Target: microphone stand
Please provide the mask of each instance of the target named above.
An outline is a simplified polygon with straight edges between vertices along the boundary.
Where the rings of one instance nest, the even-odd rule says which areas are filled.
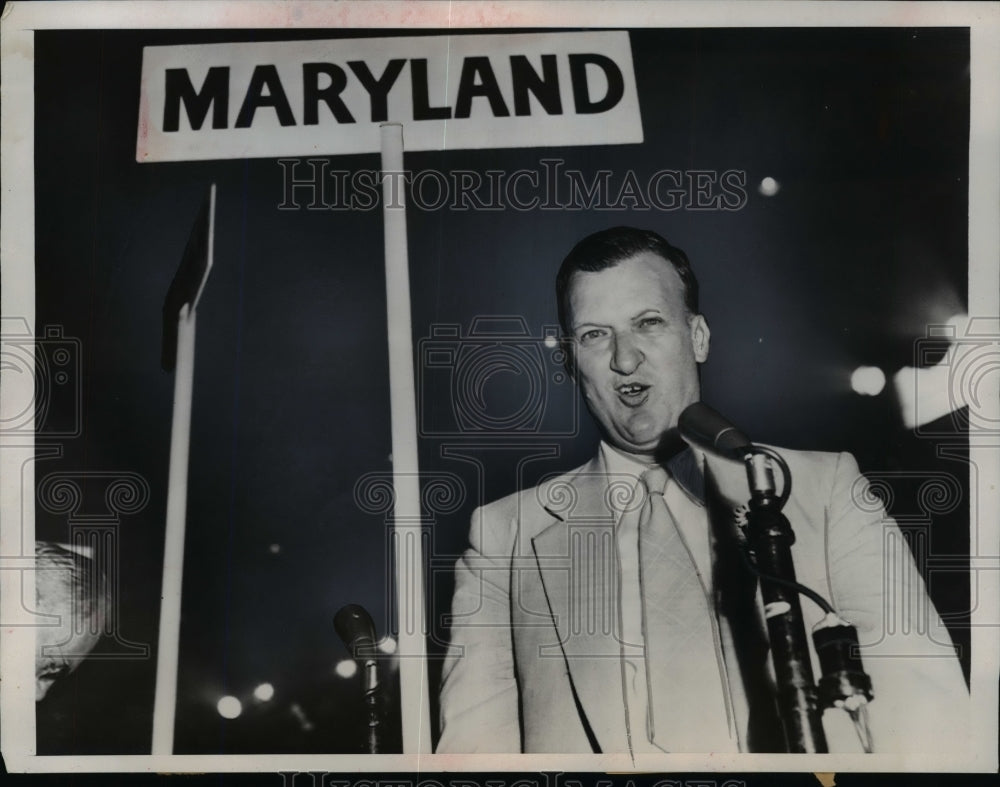
[[[777,451],[752,442],[732,424],[707,405],[699,402],[690,405],[679,415],[679,430],[686,442],[745,465],[751,494],[747,517],[747,538],[749,550],[740,550],[750,571],[759,578],[777,683],[776,704],[781,720],[788,753],[825,753],[829,751],[821,721],[825,708],[841,708],[849,714],[866,753],[875,750],[868,724],[867,705],[873,699],[872,684],[861,663],[857,629],[838,615],[832,605],[817,592],[797,582],[791,552],[796,537],[782,510],[790,495],[792,482],[790,468]],[[804,594],[827,613],[813,631],[813,640],[823,676],[816,687],[799,596]],[[784,480],[782,495],[777,493],[771,461],[781,469]]]
[[[821,720],[825,708],[841,708],[850,716],[865,752],[873,752],[874,745],[868,725],[867,706],[873,698],[871,678],[863,671],[857,629],[840,617],[829,602],[813,590],[797,582],[790,549],[796,538],[788,521],[781,511],[791,491],[791,474],[783,458],[770,448],[754,444],[748,447],[745,460],[751,494],[748,516],[748,539],[754,563],[751,568],[759,577],[777,682],[777,704],[783,727],[788,751],[794,753],[827,753],[828,749]],[[822,672],[821,680],[815,685],[799,598],[804,593],[826,612],[825,618],[813,629],[813,640]],[[786,479],[781,497],[776,493],[770,460],[775,460]]]
[[[380,740],[381,732],[380,728],[381,722],[381,686],[377,676],[377,663],[374,658],[370,658],[365,661],[364,667],[365,679],[365,702],[368,713],[368,728],[367,741],[368,753],[377,754],[381,752]]]
[[[751,494],[749,505],[747,535],[759,574],[765,614],[777,683],[777,703],[788,751],[792,753],[828,753],[817,695],[790,547],[794,543],[795,535],[788,520],[781,511],[790,490],[790,475],[786,476],[785,495],[776,495],[773,473],[766,457],[774,452],[754,445],[755,453],[746,457],[746,465]]]

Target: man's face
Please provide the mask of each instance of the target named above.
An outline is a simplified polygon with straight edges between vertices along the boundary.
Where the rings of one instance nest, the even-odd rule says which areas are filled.
[[[570,281],[568,295],[568,323],[576,360],[578,380],[590,410],[603,429],[607,440],[619,450],[651,459],[663,435],[676,426],[681,411],[700,398],[697,365],[708,357],[709,329],[702,315],[690,315],[684,304],[684,285],[671,263],[651,252],[644,252],[600,272],[576,272]]]
[[[83,597],[83,592],[74,580],[72,559],[67,563],[51,557],[38,558],[40,570],[36,571],[36,589],[37,611],[49,618],[36,629],[35,667],[36,671],[36,701],[42,700],[55,683],[75,670],[86,656],[96,645],[100,637],[98,633],[103,627],[104,613],[95,603]],[[79,621],[82,610],[89,614],[83,621]]]
[[[36,679],[36,701],[41,701],[56,682],[74,672],[87,654],[95,647],[99,639],[97,635],[87,633],[74,635],[71,622],[67,624],[53,627],[40,627],[36,634],[36,655],[35,659]],[[67,608],[61,612],[67,616],[72,612]]]

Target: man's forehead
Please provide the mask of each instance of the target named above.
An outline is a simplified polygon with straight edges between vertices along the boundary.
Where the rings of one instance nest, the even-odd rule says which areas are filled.
[[[685,285],[673,264],[654,252],[643,252],[622,260],[609,267],[599,271],[575,271],[568,284],[568,300],[571,309],[595,301],[605,300],[613,290],[632,290],[641,295],[648,295],[649,300],[666,300],[669,304],[683,306]],[[619,304],[624,307],[630,304]],[[639,306],[638,302],[631,305]]]

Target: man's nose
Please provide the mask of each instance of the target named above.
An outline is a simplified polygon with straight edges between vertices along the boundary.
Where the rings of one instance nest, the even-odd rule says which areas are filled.
[[[634,338],[627,334],[615,336],[613,346],[611,358],[611,369],[617,373],[624,375],[632,374],[641,363],[644,357]]]

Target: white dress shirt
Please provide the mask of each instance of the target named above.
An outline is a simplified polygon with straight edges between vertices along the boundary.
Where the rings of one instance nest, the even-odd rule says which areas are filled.
[[[621,648],[623,693],[631,754],[664,752],[651,740],[647,676],[645,663],[639,566],[638,524],[646,493],[640,477],[650,467],[602,442],[601,449],[610,485],[630,485],[632,495],[608,494],[616,509],[616,542],[619,576],[618,613]],[[664,491],[664,500],[693,559],[711,608],[715,608],[712,587],[712,551],[708,518],[704,503],[691,495],[671,476]],[[739,743],[734,724],[730,689],[723,656],[723,639],[717,621],[713,615],[713,630],[724,695],[727,699],[727,714],[732,751],[739,751]],[[686,712],[697,712],[693,707]]]

